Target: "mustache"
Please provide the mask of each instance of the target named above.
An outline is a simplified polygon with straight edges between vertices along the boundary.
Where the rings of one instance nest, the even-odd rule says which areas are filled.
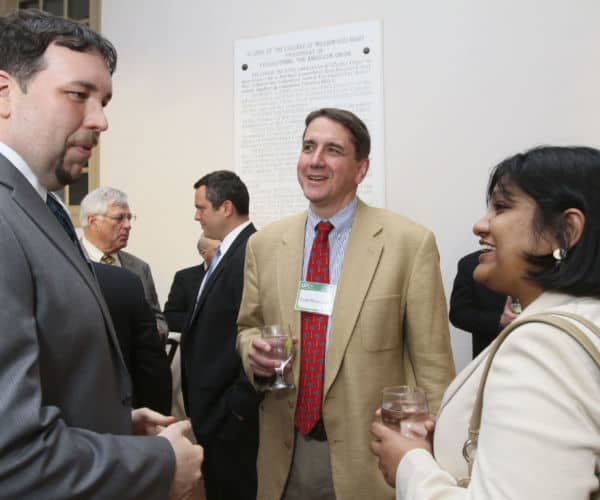
[[[99,133],[90,131],[82,133],[77,136],[72,138],[68,141],[67,146],[82,146],[86,148],[93,148],[98,145],[99,137]]]

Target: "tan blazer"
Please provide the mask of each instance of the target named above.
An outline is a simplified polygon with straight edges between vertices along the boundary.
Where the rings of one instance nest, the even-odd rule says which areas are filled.
[[[369,426],[381,400],[381,389],[386,386],[415,381],[427,390],[433,412],[437,409],[443,392],[455,374],[448,331],[447,312],[439,266],[439,257],[432,232],[407,219],[387,211],[368,207],[360,201],[347,246],[337,291],[326,358],[323,417],[328,436],[335,489],[338,500],[373,498],[394,498],[394,491],[384,483],[375,458],[371,453]],[[304,213],[269,225],[251,237],[247,246],[244,293],[238,323],[238,348],[250,377],[247,354],[251,338],[258,334],[257,326],[276,323],[290,324],[296,336],[300,336],[300,312],[293,310],[302,270],[305,226],[308,214]],[[282,495],[292,460],[295,433],[294,420],[297,391],[267,394],[260,408],[260,447],[257,467],[259,481],[258,500],[279,500]],[[299,363],[296,359],[293,368],[293,378],[297,386],[299,378]]]

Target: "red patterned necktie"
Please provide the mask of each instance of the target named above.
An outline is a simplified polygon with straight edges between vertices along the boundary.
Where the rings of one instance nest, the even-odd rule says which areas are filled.
[[[295,417],[295,425],[299,432],[304,435],[310,431],[321,416],[323,377],[328,316],[321,314],[306,312],[301,313],[301,332],[302,336],[300,377],[298,398]],[[317,232],[311,249],[306,276],[306,280],[310,282],[329,283],[329,251],[328,236],[334,225],[328,222],[320,222],[317,226]]]

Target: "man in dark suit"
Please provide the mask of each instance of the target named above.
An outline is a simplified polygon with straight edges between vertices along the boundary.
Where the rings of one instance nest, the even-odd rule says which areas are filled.
[[[202,264],[180,270],[175,275],[164,310],[165,317],[168,324],[170,332],[182,332],[188,321],[197,297],[200,285],[213,256],[220,242],[219,240],[213,240],[203,235],[198,239],[197,248],[204,261]],[[177,348],[177,343],[174,344],[171,365],[173,386],[172,384],[173,404],[171,414],[178,418],[186,418],[181,385],[181,349]],[[170,338],[178,342],[177,333],[171,333]]]
[[[203,259],[202,264],[182,269],[176,272],[167,300],[164,307],[164,314],[171,332],[182,332],[185,326],[197,297],[200,285],[220,241],[211,239],[203,235],[199,239],[197,245],[198,252]]]
[[[169,416],[171,411],[171,373],[164,347],[157,333],[155,317],[145,298],[143,286],[139,278],[128,270],[114,266],[94,263],[95,272],[110,313],[125,363],[131,376],[133,387],[133,408],[147,407]]]
[[[503,328],[517,316],[510,310],[511,298],[491,290],[473,279],[473,272],[479,261],[480,251],[476,251],[465,256],[459,260],[457,273],[454,282],[450,300],[449,320],[456,327],[472,334],[472,353],[473,359],[492,342]]]
[[[7,498],[163,499],[184,497],[198,481],[202,452],[184,437],[188,423],[176,423],[160,431],[173,420],[146,409],[131,410],[131,384],[106,305],[94,276],[82,253],[66,210],[51,192],[77,180],[107,124],[103,109],[112,96],[112,76],[116,63],[116,51],[108,41],[79,23],[36,11],[20,10],[0,19],[0,253],[3,267],[0,276],[0,367],[0,497]]]
[[[249,198],[247,188],[237,175],[228,171],[217,171],[203,177],[194,185],[195,193],[196,220],[200,222],[205,236],[222,241],[202,282],[189,323],[182,336],[182,376],[184,399],[196,438],[205,447],[204,478],[208,500],[256,499],[256,459],[258,443],[258,396],[243,372],[241,361],[235,349],[237,330],[236,323],[243,287],[245,249],[247,240],[256,231],[248,216]]]

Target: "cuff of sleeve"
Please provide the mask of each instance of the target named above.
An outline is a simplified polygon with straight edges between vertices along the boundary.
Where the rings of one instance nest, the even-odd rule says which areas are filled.
[[[418,484],[431,474],[432,469],[439,469],[438,464],[430,453],[424,449],[416,448],[406,453],[399,464],[396,473],[396,488],[397,492],[401,493],[400,498],[406,498],[409,491],[414,491],[417,484]]]

